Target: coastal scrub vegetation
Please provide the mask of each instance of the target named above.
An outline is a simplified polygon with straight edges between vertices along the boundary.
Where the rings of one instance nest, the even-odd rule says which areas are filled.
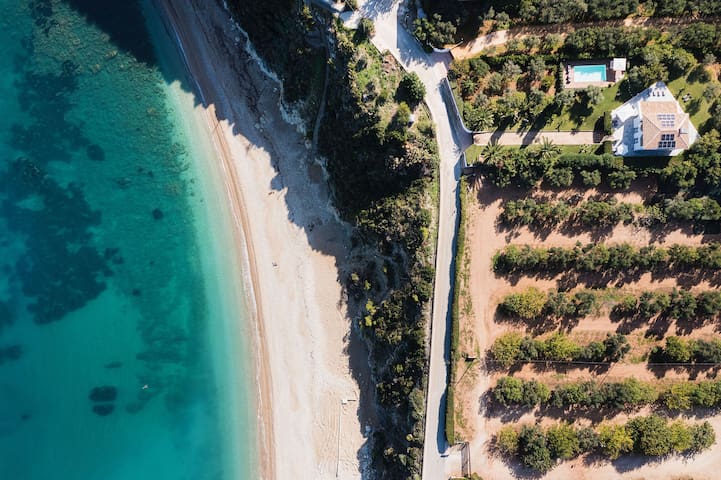
[[[369,347],[381,417],[388,428],[376,433],[375,448],[382,478],[404,478],[420,474],[423,435],[424,399],[423,381],[426,365],[426,320],[434,273],[432,223],[436,207],[432,193],[437,171],[438,159],[434,134],[429,117],[420,102],[425,91],[417,76],[403,73],[390,54],[377,51],[373,45],[338,26],[335,31],[336,48],[331,76],[334,87],[329,93],[326,116],[321,129],[321,151],[326,157],[337,208],[343,217],[356,227],[356,241],[362,254],[358,271],[349,278],[348,293],[359,307],[360,330]]]
[[[312,92],[314,78],[321,73],[313,69],[322,62],[326,56],[321,45],[309,41],[310,33],[318,27],[309,11],[303,12],[295,0],[273,0],[261,2],[251,2],[236,0],[229,0],[228,5],[235,13],[253,43],[254,47],[263,59],[279,76],[283,83],[285,100],[292,103],[305,99]]]
[[[366,21],[358,32],[348,31],[330,19],[330,32],[317,28],[315,14],[303,13],[295,1],[273,0],[269,2],[233,2],[233,6],[255,47],[284,82],[284,100],[294,103],[315,87],[307,71],[319,55],[328,67],[328,84],[325,111],[320,127],[318,149],[325,159],[335,207],[342,218],[354,227],[353,248],[340,276],[346,281],[350,312],[358,317],[357,326],[369,349],[379,423],[385,427],[375,432],[371,440],[376,478],[410,478],[420,475],[425,407],[424,380],[427,359],[426,321],[434,276],[433,264],[438,156],[432,124],[424,105],[420,104],[425,91],[418,78],[404,73],[390,54],[377,51],[368,39],[373,27]],[[324,35],[330,35],[328,59],[324,53]],[[320,44],[311,40],[320,34]]]

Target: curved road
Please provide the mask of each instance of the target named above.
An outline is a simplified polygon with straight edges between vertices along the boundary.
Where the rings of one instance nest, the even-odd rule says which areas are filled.
[[[400,24],[398,0],[367,0],[360,8],[361,14],[375,21],[375,34],[371,42],[381,51],[388,50],[406,70],[417,73],[425,85],[427,93],[425,100],[435,124],[440,157],[440,201],[435,286],[432,312],[430,353],[423,465],[423,480],[440,480],[446,478],[444,454],[448,448],[444,430],[445,396],[447,385],[450,342],[447,333],[450,320],[454,266],[455,236],[458,219],[458,183],[461,167],[459,160],[462,153],[472,142],[472,136],[460,127],[450,92],[442,82],[446,77],[450,54],[427,54],[416,40]]]

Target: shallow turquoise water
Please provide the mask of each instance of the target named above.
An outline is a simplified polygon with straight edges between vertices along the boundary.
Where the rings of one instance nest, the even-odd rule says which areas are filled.
[[[207,134],[193,110],[194,99],[176,53],[154,10],[144,4],[82,0],[0,0],[0,185],[0,476],[11,480],[84,479],[252,479],[256,454],[249,358],[244,337],[249,336],[236,260],[226,253],[232,241],[221,198],[208,169],[214,158]]]

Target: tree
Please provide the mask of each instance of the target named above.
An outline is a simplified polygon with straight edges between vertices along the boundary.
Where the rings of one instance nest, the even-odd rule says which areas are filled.
[[[544,342],[544,356],[546,359],[560,361],[569,361],[574,359],[580,352],[580,348],[567,336],[561,333],[555,333]]]
[[[636,178],[636,174],[633,170],[626,168],[614,171],[608,174],[608,181],[609,187],[615,190],[627,190],[630,186],[632,181]]]
[[[663,402],[666,407],[671,410],[690,410],[693,404],[693,395],[696,389],[694,385],[690,383],[685,382],[681,383],[677,383],[673,385],[663,394],[662,399]]]
[[[539,36],[535,35],[529,35],[523,39],[523,42],[526,49],[530,52],[537,48],[541,45],[541,39]]]
[[[492,357],[504,367],[508,367],[514,364],[518,360],[520,352],[520,346],[523,339],[520,333],[514,332],[510,332],[499,337],[493,344],[490,350]]]
[[[534,380],[524,382],[523,389],[523,398],[522,402],[524,406],[530,407],[548,402],[551,393],[549,388],[544,384],[542,384]]]
[[[617,459],[621,454],[631,452],[634,446],[634,440],[624,425],[602,425],[598,431],[600,444],[605,454],[612,460]]]
[[[581,452],[589,452],[595,450],[601,446],[599,435],[590,427],[585,427],[578,430],[577,436],[579,443],[579,448]]]
[[[714,82],[708,84],[705,88],[702,94],[703,97],[707,102],[712,103],[721,95],[721,84]]]
[[[419,41],[423,44],[438,48],[442,48],[445,45],[453,42],[456,31],[456,27],[450,22],[445,22],[439,14],[433,14],[430,19],[426,18],[414,20],[414,34]]]
[[[486,82],[486,91],[491,95],[498,95],[502,94],[505,87],[506,83],[503,76],[500,72],[493,72],[488,78]]]
[[[400,82],[399,87],[403,90],[411,105],[416,105],[422,101],[426,93],[425,87],[418,75],[414,72],[404,74]]]
[[[570,187],[573,183],[575,176],[573,170],[569,167],[553,167],[549,172],[547,176],[548,183],[553,187],[558,188],[566,188]]]
[[[495,120],[493,112],[490,108],[482,106],[478,107],[468,104],[464,104],[463,116],[467,127],[472,130],[477,132],[480,131],[487,131],[495,124]]]
[[[692,429],[688,428],[682,421],[677,421],[672,423],[668,426],[668,430],[672,451],[679,453],[689,451],[693,445],[693,434]]]
[[[507,406],[522,403],[524,395],[524,382],[521,380],[514,377],[503,377],[498,380],[496,387],[493,390],[493,397],[500,405]]]
[[[523,464],[541,473],[545,473],[551,469],[553,465],[553,461],[548,446],[546,437],[539,426],[524,426],[521,430],[518,443],[520,459]]]
[[[503,65],[501,71],[502,76],[509,81],[514,81],[520,74],[521,76],[522,70],[520,66],[519,66],[511,60],[507,60]]]
[[[661,175],[662,179],[675,187],[681,189],[689,189],[695,185],[698,171],[695,165],[689,161],[680,159],[682,160],[674,160],[670,161],[667,167],[662,170]]]
[[[567,89],[562,89],[555,94],[554,101],[559,110],[570,107],[575,102],[576,96],[575,91]]]
[[[661,456],[666,455],[672,451],[672,444],[670,432],[665,420],[656,415],[651,415],[646,417],[635,417],[628,422],[627,427],[634,441],[634,448],[640,453],[650,456]]]
[[[549,428],[546,433],[548,441],[548,445],[553,458],[559,458],[565,460],[575,457],[581,451],[578,436],[576,430],[570,425],[566,423],[560,423]]]
[[[692,440],[691,446],[689,450],[693,452],[700,452],[707,449],[715,443],[715,433],[709,422],[705,421],[700,425],[696,425],[691,428]]]
[[[620,361],[631,349],[630,345],[625,335],[621,334],[611,334],[609,333],[603,342],[605,349],[605,353],[607,361],[615,362]]]
[[[604,100],[604,95],[603,91],[601,87],[595,86],[590,86],[585,89],[587,104],[591,107],[593,107],[600,104]]]
[[[543,137],[541,142],[539,145],[538,154],[541,159],[548,161],[556,157],[561,154],[561,147],[553,143],[553,141],[546,137]]]
[[[535,287],[528,287],[525,291],[518,293],[514,293],[506,296],[501,305],[502,310],[509,315],[518,317],[529,320],[536,318],[541,315],[546,301],[546,295]]]
[[[514,456],[518,453],[519,433],[513,426],[507,426],[500,429],[496,436],[496,446],[503,455],[510,456]]]
[[[540,80],[545,74],[547,67],[545,61],[540,57],[533,57],[529,62],[528,66],[528,70],[530,75],[533,80]]]
[[[678,363],[686,363],[690,361],[694,352],[688,342],[678,337],[671,336],[666,338],[666,345],[664,351],[665,355],[671,362]]]
[[[365,39],[369,39],[375,35],[375,28],[374,23],[371,19],[367,18],[362,18],[359,23],[358,30],[357,30],[361,37]]]
[[[717,406],[721,401],[721,382],[709,381],[702,381],[697,384],[692,393],[692,404],[708,408]]]
[[[716,290],[708,290],[700,293],[697,297],[697,308],[700,313],[706,316],[717,316],[721,311],[721,292]]]

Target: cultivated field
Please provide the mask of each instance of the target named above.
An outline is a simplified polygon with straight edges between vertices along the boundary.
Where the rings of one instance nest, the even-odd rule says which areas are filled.
[[[663,397],[650,405],[630,406],[619,408],[555,408],[546,402],[534,407],[499,404],[490,391],[501,377],[510,375],[523,380],[536,380],[552,389],[569,383],[592,380],[602,384],[622,382],[632,378],[647,383],[662,392],[674,384],[716,378],[718,367],[705,366],[653,366],[654,358],[648,355],[654,346],[664,346],[666,337],[677,336],[686,339],[716,339],[721,329],[718,319],[678,320],[662,313],[645,318],[618,318],[613,307],[624,294],[639,294],[644,291],[670,292],[675,288],[686,291],[699,292],[717,288],[719,275],[697,275],[693,272],[655,271],[651,273],[609,275],[602,273],[549,272],[544,274],[500,274],[493,271],[493,256],[509,244],[549,247],[592,243],[670,246],[674,244],[696,246],[721,240],[719,235],[695,234],[691,224],[668,224],[662,227],[647,228],[631,222],[604,229],[576,227],[571,223],[554,228],[502,225],[499,219],[507,202],[532,196],[540,201],[566,199],[577,204],[592,197],[614,198],[618,201],[640,205],[657,189],[653,179],[643,178],[634,181],[630,189],[621,193],[593,189],[552,191],[499,188],[487,181],[471,180],[465,188],[464,211],[465,247],[458,278],[460,331],[455,376],[455,439],[470,442],[472,469],[487,480],[538,475],[511,456],[504,456],[496,450],[495,435],[503,426],[539,423],[545,427],[565,420],[577,427],[622,423],[633,417],[654,413],[668,419],[683,419],[691,424],[708,420],[716,432],[721,432],[721,414],[715,409],[693,408],[680,414],[665,407]],[[659,458],[625,454],[612,461],[597,453],[585,454],[559,463],[542,477],[550,479],[682,478],[711,479],[721,468],[721,447],[718,443],[702,453],[666,456]],[[610,333],[625,334],[631,349],[620,361],[591,363],[518,362],[509,367],[501,366],[488,351],[495,341],[509,331],[544,339],[559,331],[580,345],[603,340]],[[563,290],[570,294],[587,289],[598,289],[599,298],[588,315],[577,318],[552,319],[545,313],[531,320],[524,320],[499,312],[498,306],[507,295],[524,291],[532,286],[543,292]]]

